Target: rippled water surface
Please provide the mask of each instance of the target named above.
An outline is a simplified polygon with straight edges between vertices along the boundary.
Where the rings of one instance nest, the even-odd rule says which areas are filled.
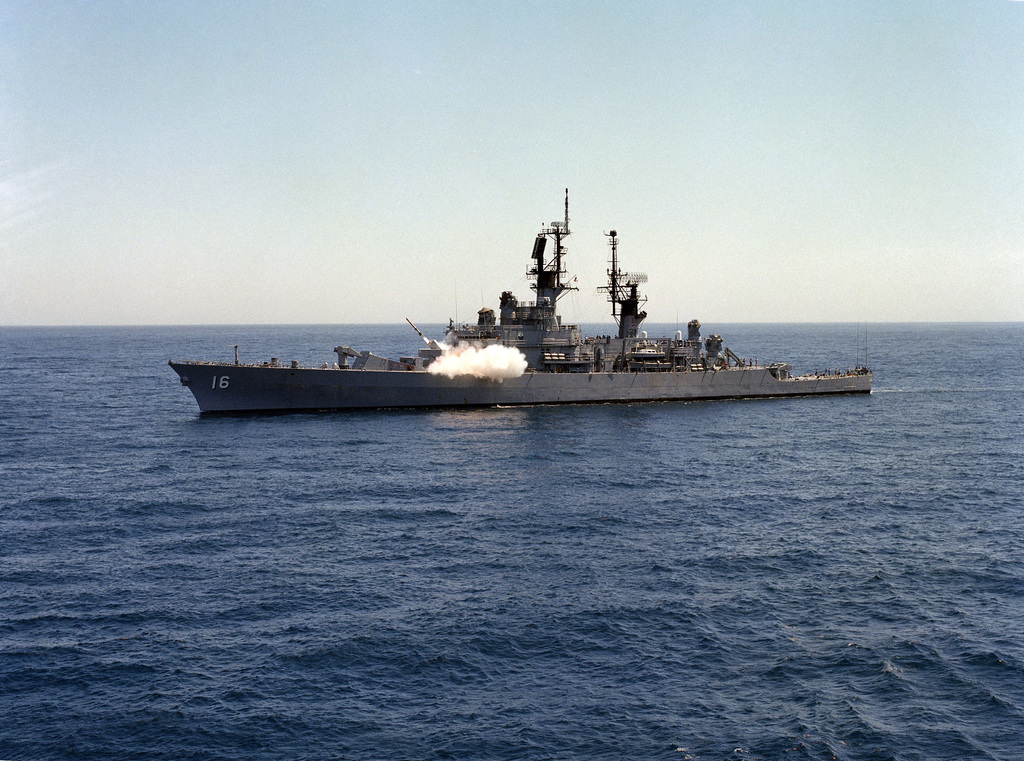
[[[0,329],[5,379],[0,394],[0,758],[311,759],[1022,759],[1024,748],[1024,326],[1020,325],[869,325],[868,361],[877,375],[870,397],[204,418],[166,363],[167,358],[230,358],[239,343],[243,362],[275,356],[319,364],[339,342],[395,356],[416,350],[419,339],[406,326]],[[798,371],[851,366],[864,351],[857,327],[840,325],[712,326],[739,355],[792,361]]]

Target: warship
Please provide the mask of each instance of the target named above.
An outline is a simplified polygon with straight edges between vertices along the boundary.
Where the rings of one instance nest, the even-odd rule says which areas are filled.
[[[338,360],[318,367],[300,366],[299,362],[281,363],[277,357],[257,364],[239,363],[236,349],[234,362],[169,360],[182,385],[190,388],[202,413],[318,411],[366,408],[473,407],[583,403],[613,403],[859,394],[870,393],[874,373],[863,365],[847,371],[794,375],[790,363],[744,359],[726,347],[718,334],[701,337],[699,320],[690,320],[685,336],[649,337],[642,329],[646,299],[639,290],[647,276],[620,270],[617,231],[606,232],[610,249],[607,284],[598,290],[607,293],[617,334],[584,337],[578,325],[564,324],[556,306],[561,295],[576,288],[567,276],[565,239],[570,235],[567,190],[564,219],[542,227],[534,242],[528,274],[536,300],[522,304],[509,290],[501,294],[498,314],[491,308],[480,309],[476,324],[449,323],[442,343],[428,338],[410,321],[426,344],[416,355],[391,359],[342,345],[333,348]]]

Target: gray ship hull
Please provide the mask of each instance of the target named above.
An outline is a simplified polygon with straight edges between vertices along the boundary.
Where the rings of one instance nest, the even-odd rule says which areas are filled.
[[[727,399],[870,393],[872,373],[792,377],[779,380],[764,366],[678,372],[614,372],[570,373],[528,372],[519,377],[497,381],[459,375],[453,379],[423,371],[328,369],[254,366],[198,362],[169,362],[193,394],[202,412],[262,412],[382,408],[453,407]]]

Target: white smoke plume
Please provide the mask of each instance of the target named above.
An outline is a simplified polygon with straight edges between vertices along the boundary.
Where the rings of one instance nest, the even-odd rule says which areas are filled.
[[[454,347],[442,344],[444,353],[428,366],[428,370],[431,374],[442,375],[452,378],[458,375],[471,375],[478,378],[502,381],[503,379],[519,377],[525,372],[528,363],[522,352],[515,348],[496,344],[492,344],[482,348],[466,343],[461,343]]]

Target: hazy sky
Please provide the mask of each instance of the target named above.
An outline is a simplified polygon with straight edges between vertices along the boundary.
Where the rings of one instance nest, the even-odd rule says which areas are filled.
[[[581,285],[561,303],[567,320],[603,321],[607,230],[617,229],[624,269],[648,272],[649,320],[768,321],[1024,320],[1024,2],[396,2],[0,2],[0,324],[304,323],[442,321],[473,318],[481,305],[495,306],[502,289],[532,299],[524,274],[538,226],[561,217],[564,188],[570,188],[569,270]]]

